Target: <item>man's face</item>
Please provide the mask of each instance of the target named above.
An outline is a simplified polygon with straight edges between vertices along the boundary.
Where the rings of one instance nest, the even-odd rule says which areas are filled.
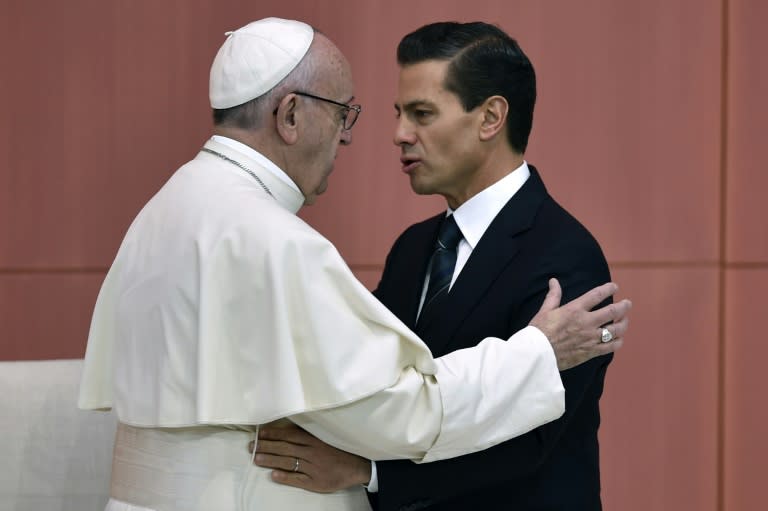
[[[447,61],[430,60],[401,68],[395,105],[398,120],[393,142],[401,148],[402,171],[409,176],[412,189],[419,194],[439,194],[445,196],[451,208],[456,208],[476,193],[477,172],[483,157],[479,134],[482,118],[481,109],[465,112],[457,96],[443,88],[444,77],[449,64]]]

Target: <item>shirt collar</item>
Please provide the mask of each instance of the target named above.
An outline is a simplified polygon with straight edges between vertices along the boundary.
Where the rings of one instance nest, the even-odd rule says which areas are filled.
[[[520,166],[498,181],[475,195],[455,210],[448,209],[448,214],[452,213],[466,241],[473,250],[493,220],[505,205],[520,189],[530,176],[530,171],[525,160]]]
[[[301,191],[295,183],[287,174],[268,158],[251,147],[233,139],[219,135],[213,135],[212,139],[241,153],[255,161],[282,181],[286,183],[296,191],[301,193]]]

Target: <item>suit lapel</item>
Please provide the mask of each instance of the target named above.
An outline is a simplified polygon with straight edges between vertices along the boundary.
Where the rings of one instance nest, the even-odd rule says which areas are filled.
[[[393,311],[410,329],[415,329],[418,308],[423,290],[423,286],[427,268],[434,249],[434,244],[437,237],[438,230],[445,214],[440,214],[416,226],[412,235],[412,239],[407,243],[409,247],[408,254],[408,260],[399,273],[398,294],[406,298],[400,302],[401,310]]]
[[[526,241],[524,234],[532,225],[539,207],[546,194],[546,190],[535,168],[530,166],[531,176],[517,193],[508,202],[492,222],[478,243],[453,286],[444,303],[438,319],[420,328],[421,333],[436,357],[447,353],[453,336],[467,317],[478,304],[503,271],[513,260]]]

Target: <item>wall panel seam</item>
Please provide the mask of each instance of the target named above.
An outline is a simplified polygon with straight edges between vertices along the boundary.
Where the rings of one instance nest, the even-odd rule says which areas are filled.
[[[716,508],[720,511],[725,511],[725,426],[726,400],[725,391],[726,363],[725,359],[726,303],[727,270],[729,266],[727,262],[727,169],[728,147],[728,128],[729,40],[729,0],[722,0],[721,7],[721,69],[720,112],[720,209],[719,244],[720,266],[718,278],[718,327],[717,408],[716,461]]]

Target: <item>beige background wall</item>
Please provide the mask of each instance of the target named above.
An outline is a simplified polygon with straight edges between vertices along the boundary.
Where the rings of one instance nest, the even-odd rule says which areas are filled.
[[[519,40],[538,70],[539,98],[528,160],[538,166],[552,193],[591,229],[603,246],[616,279],[635,304],[631,339],[610,369],[603,404],[602,453],[605,509],[627,511],[667,510],[744,511],[764,509],[763,480],[768,448],[764,432],[768,416],[761,370],[768,353],[762,328],[767,310],[762,291],[768,283],[768,233],[764,195],[768,185],[763,141],[768,120],[768,34],[768,4],[760,0],[556,0],[484,1],[442,0],[332,1],[262,0],[256,3],[228,0],[0,0],[0,359],[82,357],[90,315],[101,280],[131,219],[176,167],[193,156],[208,135],[207,71],[224,32],[266,15],[302,18],[322,29],[348,55],[356,74],[357,96],[365,107],[351,147],[342,149],[328,195],[302,215],[335,242],[356,273],[369,287],[375,285],[390,243],[405,226],[441,209],[442,201],[412,196],[391,142],[396,71],[394,49],[401,36],[427,22],[445,19],[495,21]]]

